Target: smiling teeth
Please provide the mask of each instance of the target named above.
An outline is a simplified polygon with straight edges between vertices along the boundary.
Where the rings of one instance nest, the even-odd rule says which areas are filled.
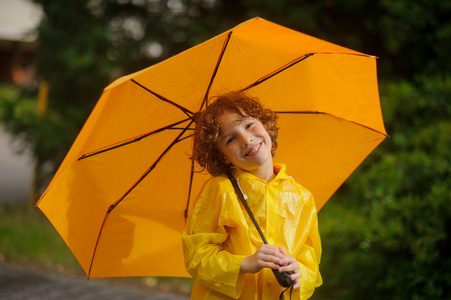
[[[261,145],[260,143],[258,146],[254,148],[249,152],[245,155],[247,156],[252,155],[258,151],[260,149]]]

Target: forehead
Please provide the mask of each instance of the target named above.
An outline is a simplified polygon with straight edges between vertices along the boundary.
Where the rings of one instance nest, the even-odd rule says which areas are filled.
[[[242,116],[235,112],[229,111],[225,111],[218,117],[217,122],[221,130],[238,125],[245,119],[251,118],[250,117],[246,115]]]

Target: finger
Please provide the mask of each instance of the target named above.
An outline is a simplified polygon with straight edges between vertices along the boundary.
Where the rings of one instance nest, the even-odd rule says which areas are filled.
[[[277,270],[279,268],[278,264],[273,263],[271,262],[261,261],[259,264],[260,268],[268,268]]]
[[[297,264],[296,260],[292,257],[287,256],[282,259],[281,260],[281,265],[284,266],[290,265],[292,264],[296,264],[297,266]]]
[[[300,280],[298,279],[296,280],[295,281],[295,282],[293,286],[293,289],[298,289],[300,286]]]
[[[278,249],[280,253],[282,253],[285,257],[287,255],[285,250],[281,247],[278,248]]]
[[[303,275],[299,272],[294,272],[290,275],[290,279],[294,281],[299,280],[302,276]]]
[[[262,244],[259,249],[268,250],[278,250],[278,248],[276,246],[268,244]]]
[[[290,265],[286,265],[288,266],[281,266],[280,265],[279,270],[281,273],[286,272],[290,272],[295,273],[296,271],[296,269]]]
[[[268,268],[272,269],[277,270],[279,269],[279,265],[275,263],[268,263],[267,268]]]
[[[265,262],[266,263],[276,264],[277,265],[277,269],[281,264],[281,258],[277,257],[278,256],[268,255],[263,255],[261,256],[260,257],[261,261]]]
[[[265,251],[273,251],[277,252],[282,253],[281,250],[281,248],[283,252],[284,252],[283,248],[274,246],[274,245],[267,244],[263,244],[259,249],[261,249]]]
[[[299,268],[300,270],[298,263],[293,259],[287,264],[282,265],[280,269],[282,273],[283,272],[299,272]]]
[[[265,251],[264,250],[263,254],[266,257],[271,257],[266,261],[278,262],[276,263],[280,264],[280,261],[285,258],[278,250],[270,249]]]
[[[272,245],[265,245],[261,247],[260,247],[259,251],[260,250],[267,254],[279,255],[284,256],[280,251],[279,248],[276,247]]]

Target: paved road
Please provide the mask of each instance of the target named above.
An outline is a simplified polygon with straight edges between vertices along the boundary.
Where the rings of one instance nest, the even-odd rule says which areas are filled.
[[[186,300],[190,297],[161,292],[149,293],[145,293],[135,288],[112,285],[85,279],[68,277],[61,275],[49,274],[31,270],[21,267],[9,265],[0,261],[0,300],[104,300]]]

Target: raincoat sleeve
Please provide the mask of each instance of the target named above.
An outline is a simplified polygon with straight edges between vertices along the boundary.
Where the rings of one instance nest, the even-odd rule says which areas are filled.
[[[308,232],[309,232],[305,241],[301,248],[299,253],[296,258],[300,267],[300,271],[302,275],[300,279],[300,299],[308,299],[313,293],[315,288],[322,284],[322,278],[319,269],[319,265],[321,257],[322,248],[318,228],[318,220],[315,202],[313,196],[309,195],[309,198],[305,204],[301,214],[301,220],[304,220],[303,224],[306,224]]]
[[[233,298],[239,298],[243,288],[245,274],[240,274],[240,266],[245,256],[235,255],[223,249],[223,244],[228,238],[227,224],[231,221],[225,216],[230,208],[230,202],[231,193],[225,191],[224,187],[225,183],[218,184],[218,180],[215,178],[207,184],[199,197],[193,212],[186,225],[182,238],[186,269],[191,276],[206,287]]]

